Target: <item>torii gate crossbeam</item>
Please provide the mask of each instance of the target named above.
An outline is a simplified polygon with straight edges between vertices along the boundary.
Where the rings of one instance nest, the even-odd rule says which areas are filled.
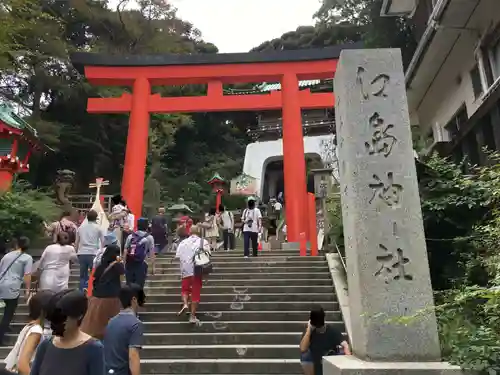
[[[74,65],[93,85],[132,86],[132,93],[116,98],[88,98],[88,111],[92,113],[130,113],[130,117],[122,189],[122,193],[136,217],[141,214],[147,153],[150,113],[243,111],[283,110],[283,141],[286,211],[289,241],[298,243],[301,233],[307,233],[307,194],[301,109],[332,108],[335,102],[333,93],[312,93],[308,90],[299,90],[298,80],[334,78],[340,50],[348,48],[358,48],[354,44],[332,48],[240,54],[132,56],[124,57],[82,53],[72,54],[71,59]],[[223,95],[223,83],[281,82],[282,91],[256,95]],[[162,97],[151,92],[152,86],[175,85],[181,84],[208,84],[207,95],[195,97]]]

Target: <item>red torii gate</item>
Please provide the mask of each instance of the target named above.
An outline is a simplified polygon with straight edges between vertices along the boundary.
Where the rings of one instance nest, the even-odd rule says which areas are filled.
[[[284,170],[287,227],[288,241],[298,243],[301,233],[307,233],[307,193],[301,109],[332,108],[335,102],[333,93],[312,93],[308,90],[299,90],[298,80],[333,79],[341,49],[356,48],[355,44],[331,48],[256,53],[185,55],[131,56],[125,57],[87,53],[76,53],[71,56],[72,63],[93,84],[111,86],[129,86],[133,88],[132,94],[126,93],[117,98],[88,98],[88,109],[89,113],[130,113],[130,118],[125,158],[122,192],[132,212],[137,216],[142,212],[145,169],[148,149],[149,113],[243,111],[282,110],[283,126]],[[260,95],[223,95],[223,83],[281,82],[282,90]],[[158,94],[151,94],[151,86],[176,85],[183,84],[208,84],[207,96],[191,97],[162,97]]]

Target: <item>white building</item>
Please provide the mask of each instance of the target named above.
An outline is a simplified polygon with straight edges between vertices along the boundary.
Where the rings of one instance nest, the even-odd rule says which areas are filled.
[[[445,155],[453,155],[458,162],[466,155],[472,164],[486,162],[482,147],[486,147],[495,150],[500,150],[500,0],[420,0],[413,18],[419,43],[417,50],[406,72],[406,79],[411,120],[413,125],[419,125],[428,142],[428,151],[436,150]]]
[[[255,125],[247,131],[255,141],[247,145],[244,162],[243,173],[256,179],[258,186],[258,194],[264,202],[273,197],[277,197],[280,192],[284,192],[282,122],[281,111],[267,111],[259,114]],[[338,176],[337,172],[335,136],[335,123],[334,108],[321,110],[306,110],[302,111],[304,139],[304,149],[307,162],[306,168],[310,169],[328,167],[334,170],[333,175]],[[331,92],[333,88],[333,80],[323,81],[302,81],[298,84],[301,88],[321,91],[325,90]],[[282,89],[279,84],[264,84],[256,89],[261,92],[268,92]],[[314,192],[314,180],[311,173],[308,177],[308,192]]]

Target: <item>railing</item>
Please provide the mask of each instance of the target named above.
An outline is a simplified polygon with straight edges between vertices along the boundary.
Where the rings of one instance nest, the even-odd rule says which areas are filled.
[[[343,255],[335,240],[333,240],[333,241],[335,248],[336,251],[339,256],[340,260],[344,270],[346,273],[347,275],[347,269],[345,255],[344,253]]]

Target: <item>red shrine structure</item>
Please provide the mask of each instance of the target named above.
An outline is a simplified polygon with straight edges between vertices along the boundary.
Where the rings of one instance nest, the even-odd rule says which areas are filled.
[[[71,56],[72,63],[93,85],[132,87],[132,94],[126,93],[116,98],[88,98],[88,109],[89,113],[130,113],[130,119],[122,185],[122,193],[135,216],[141,215],[147,154],[150,113],[250,111],[282,110],[283,126],[283,142],[285,193],[288,241],[298,243],[301,233],[308,233],[306,174],[301,109],[332,108],[335,102],[334,93],[311,93],[309,89],[299,90],[299,80],[330,79],[334,77],[339,56],[342,49],[357,48],[356,44],[319,49],[223,54],[136,56],[120,56],[85,53],[76,53]],[[283,90],[257,95],[224,95],[222,85],[226,84],[280,82]],[[184,84],[207,84],[207,95],[196,97],[163,97],[151,91],[152,86],[179,85]]]
[[[212,189],[216,194],[216,204],[215,208],[217,213],[219,212],[219,206],[221,205],[222,201],[222,195],[224,191],[223,188],[226,181],[226,180],[219,175],[220,174],[216,172],[213,176],[207,183],[211,185]]]
[[[12,108],[5,104],[0,104],[0,192],[9,190],[12,184],[13,179],[15,174],[25,173],[29,171],[29,161],[32,154],[36,152],[42,152],[46,154],[50,149],[44,145],[38,138],[36,130],[14,112]]]

